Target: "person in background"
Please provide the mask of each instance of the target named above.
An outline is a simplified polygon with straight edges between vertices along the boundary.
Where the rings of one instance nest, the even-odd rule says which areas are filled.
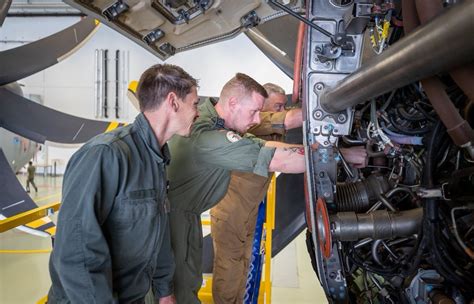
[[[35,190],[36,193],[38,190],[36,185],[35,184],[34,180],[36,171],[36,167],[34,166],[32,161],[29,161],[29,164],[27,168],[27,173],[26,192],[29,193],[30,193],[30,183],[31,183]]]

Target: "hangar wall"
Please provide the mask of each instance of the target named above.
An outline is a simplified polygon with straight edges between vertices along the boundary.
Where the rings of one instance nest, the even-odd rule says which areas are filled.
[[[116,50],[129,51],[129,80],[137,80],[142,72],[148,67],[162,61],[105,25],[101,25],[93,37],[78,51],[60,63],[20,81],[26,97],[31,94],[40,95],[44,105],[80,117],[95,119],[95,104],[94,85],[95,77],[94,58],[96,49],[108,49],[112,59]],[[245,35],[242,34],[236,38],[212,45],[178,54],[166,62],[179,65],[200,81],[199,94],[205,96],[214,96],[218,95],[223,84],[237,72],[243,72],[253,77],[261,83],[272,82],[279,84],[289,92],[292,87],[292,81],[283,73],[253,45]],[[16,47],[52,34],[77,22],[79,17],[8,17],[0,30],[0,51]],[[78,147],[70,148],[48,146],[46,153],[49,165],[55,160],[58,164],[57,173],[63,173],[67,161]],[[137,113],[130,103],[125,101],[120,121],[131,122]],[[115,77],[112,70],[108,78]]]

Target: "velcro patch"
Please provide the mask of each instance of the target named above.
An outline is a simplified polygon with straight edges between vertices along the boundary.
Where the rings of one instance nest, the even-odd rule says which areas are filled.
[[[238,141],[243,138],[242,137],[236,133],[231,131],[228,131],[226,134],[227,139],[231,142],[233,143]]]

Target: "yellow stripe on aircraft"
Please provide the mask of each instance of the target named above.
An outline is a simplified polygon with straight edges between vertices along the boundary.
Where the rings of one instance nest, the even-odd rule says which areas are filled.
[[[51,235],[52,236],[54,236],[56,232],[56,226],[52,227],[51,227],[45,230],[45,232]]]
[[[27,226],[27,227],[35,229],[39,227],[48,223],[48,222],[43,219],[39,219],[37,220],[36,220],[26,224],[25,226]]]
[[[111,131],[115,129],[119,126],[119,122],[111,122],[108,126],[104,133],[110,132]]]

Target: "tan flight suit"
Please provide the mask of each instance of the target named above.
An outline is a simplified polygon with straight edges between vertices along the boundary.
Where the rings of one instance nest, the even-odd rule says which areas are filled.
[[[232,171],[230,183],[226,194],[222,199],[211,211],[211,231],[213,240],[214,254],[213,277],[213,299],[215,304],[243,303],[248,270],[259,203],[263,200],[267,192],[271,177],[267,178],[247,172]],[[284,123],[287,111],[281,112],[261,112],[261,123],[257,126],[247,132],[255,135],[264,140],[281,141],[285,132]]]

